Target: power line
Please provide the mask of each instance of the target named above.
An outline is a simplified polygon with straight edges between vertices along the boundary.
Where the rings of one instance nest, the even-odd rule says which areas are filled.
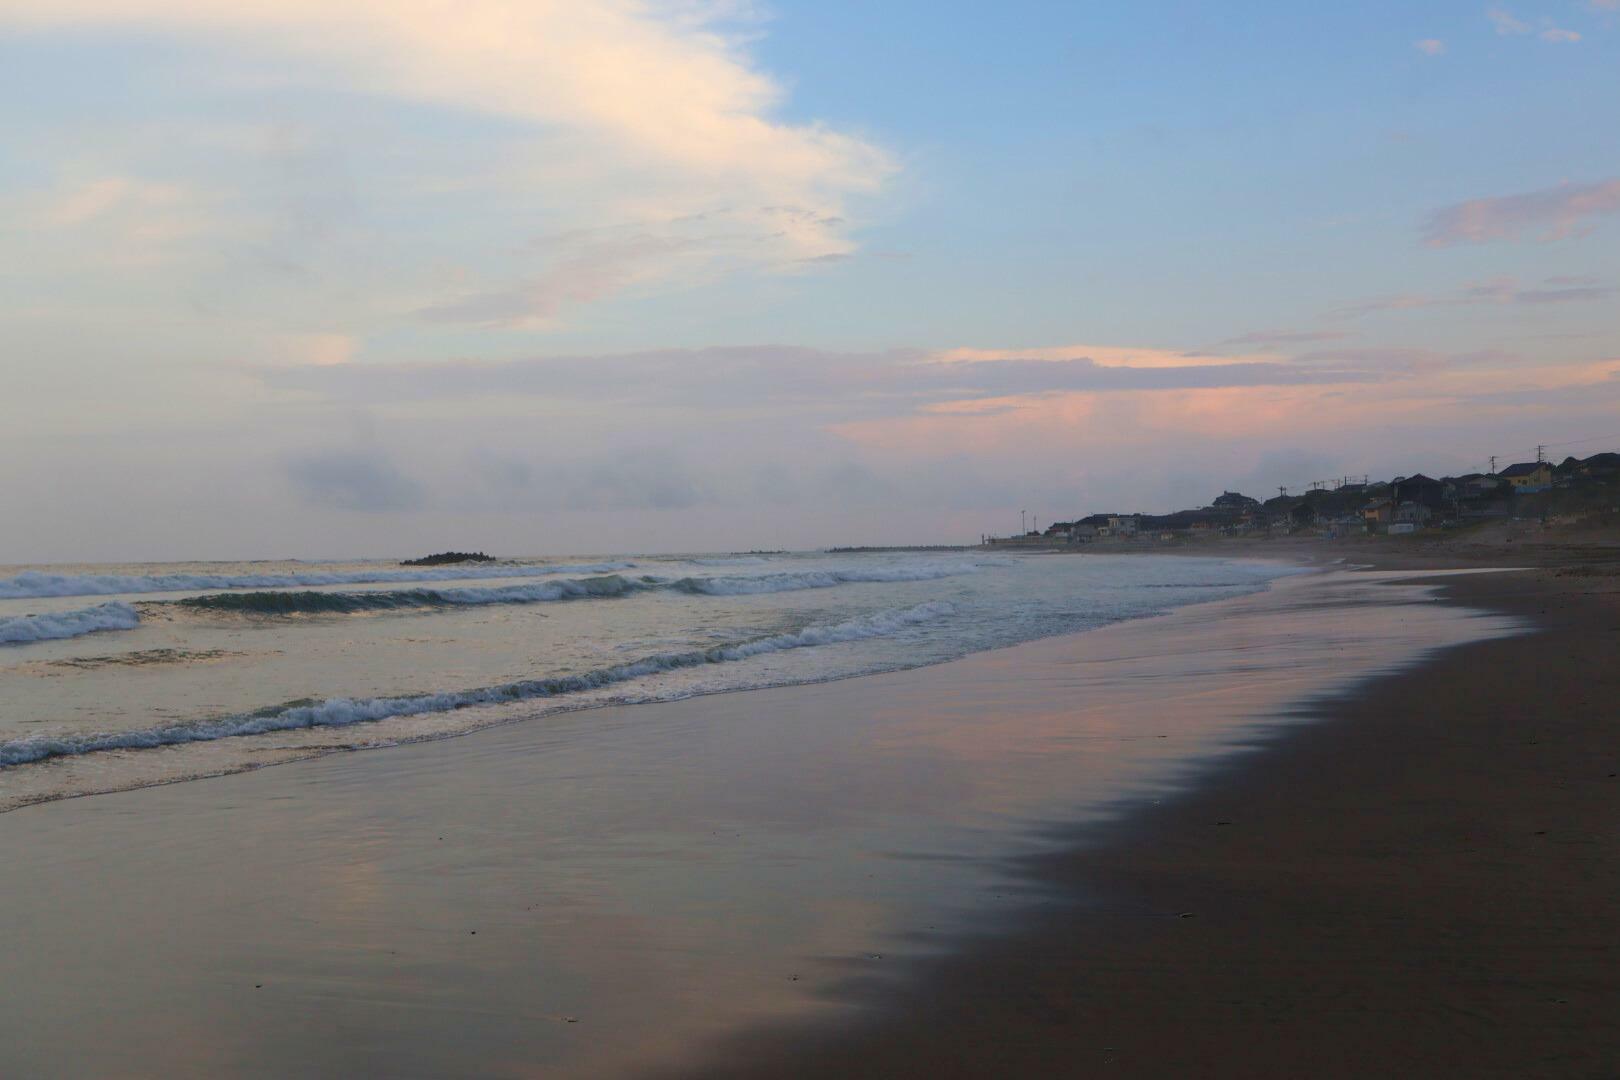
[[[1592,442],[1609,440],[1614,439],[1620,439],[1620,432],[1611,434],[1550,444],[1544,444],[1548,447],[1558,447],[1576,445]]]

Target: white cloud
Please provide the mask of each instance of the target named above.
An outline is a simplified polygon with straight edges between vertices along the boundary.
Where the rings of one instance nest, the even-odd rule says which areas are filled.
[[[1503,7],[1493,7],[1487,11],[1486,16],[1493,26],[1497,34],[1505,36],[1528,34],[1532,27],[1515,17]]]
[[[0,24],[66,33],[138,27],[143,34],[163,33],[258,71],[269,56],[276,78],[330,91],[349,92],[506,120],[508,150],[440,185],[474,201],[497,187],[505,197],[527,201],[529,221],[555,220],[619,230],[622,235],[581,251],[532,254],[527,268],[461,254],[462,265],[484,269],[457,295],[421,299],[423,309],[497,311],[495,322],[535,325],[552,318],[561,306],[595,300],[630,285],[716,267],[778,269],[851,252],[849,201],[878,191],[897,166],[890,155],[869,141],[815,122],[786,122],[777,116],[784,92],[751,58],[740,35],[726,32],[738,6],[637,0],[466,0],[452,5],[435,0],[236,0],[10,0],[0,7]],[[55,211],[58,221],[90,221],[133,195],[110,183],[83,191]]]
[[[1415,42],[1415,49],[1429,56],[1436,56],[1444,54],[1446,50],[1446,45],[1442,40],[1430,38]]]
[[[1581,41],[1581,36],[1578,32],[1558,27],[1548,27],[1540,32],[1539,36],[1542,40],[1554,43],[1574,43]]]

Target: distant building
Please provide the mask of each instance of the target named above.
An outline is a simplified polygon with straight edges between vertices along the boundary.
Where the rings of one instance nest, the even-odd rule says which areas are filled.
[[[1258,509],[1261,505],[1259,501],[1255,499],[1236,492],[1225,491],[1213,501],[1212,507],[1219,510],[1225,510],[1240,514]]]
[[[1393,518],[1394,504],[1390,498],[1378,498],[1367,503],[1362,512],[1362,517],[1369,531],[1379,531],[1387,527]]]
[[[1421,527],[1428,524],[1433,516],[1433,512],[1427,505],[1417,502],[1405,502],[1397,505],[1394,510],[1392,517],[1393,523],[1408,524]]]
[[[1412,476],[1398,479],[1393,482],[1392,496],[1397,504],[1410,502],[1423,505],[1437,510],[1444,502],[1444,484],[1420,473]]]
[[[1488,498],[1497,494],[1502,482],[1498,476],[1484,474],[1469,474],[1458,478],[1453,482],[1460,498]]]
[[[1547,462],[1530,462],[1510,465],[1499,474],[1501,479],[1506,480],[1511,486],[1514,494],[1530,494],[1550,489],[1553,481],[1553,469]]]

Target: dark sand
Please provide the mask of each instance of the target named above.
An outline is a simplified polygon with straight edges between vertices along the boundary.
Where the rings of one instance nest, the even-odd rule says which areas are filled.
[[[863,1024],[765,1028],[727,1042],[677,1072],[703,1076],[1620,1077],[1620,630],[1620,547],[1461,543],[1292,547],[1403,568],[1515,562],[1542,569],[1450,579],[1449,599],[1533,618],[1539,634],[1470,644],[1318,708],[1319,724],[1274,730],[1261,753],[1227,761],[1190,791],[1139,811],[1104,837],[1078,830],[1062,853],[1022,861],[1028,879],[1073,898],[1013,929],[964,942],[958,954],[917,965],[902,987],[841,989],[869,1006]]]

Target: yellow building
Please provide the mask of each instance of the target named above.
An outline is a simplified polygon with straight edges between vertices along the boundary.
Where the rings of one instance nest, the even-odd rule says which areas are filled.
[[[1545,462],[1513,464],[1501,472],[1500,477],[1510,483],[1515,494],[1525,494],[1547,490],[1552,486],[1553,474],[1551,465]]]

